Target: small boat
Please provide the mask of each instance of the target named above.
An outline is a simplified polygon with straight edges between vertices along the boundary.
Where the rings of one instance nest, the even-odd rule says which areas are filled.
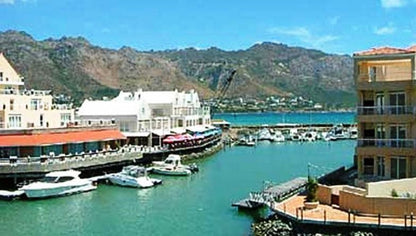
[[[289,132],[290,140],[295,141],[301,141],[301,137],[302,138],[300,134],[297,129],[293,128],[295,129],[290,129],[290,134]]]
[[[314,130],[309,130],[305,132],[302,136],[302,140],[304,141],[308,141],[310,142],[315,141],[319,138],[316,136],[318,136],[317,132]]]
[[[153,173],[164,175],[181,176],[187,176],[192,174],[191,170],[188,169],[183,167],[177,166],[156,166],[151,169],[153,169]]]
[[[193,163],[190,165],[184,165],[181,163],[181,159],[180,155],[174,154],[169,154],[169,156],[163,161],[154,161],[152,162],[153,166],[153,171],[155,168],[162,167],[166,167],[171,168],[176,167],[176,169],[184,169],[188,170],[192,173],[199,171],[199,170],[198,166],[194,163]]]
[[[350,135],[348,131],[345,130],[342,124],[340,124],[331,128],[331,130],[330,130],[325,138],[325,140],[333,141],[340,140],[348,139]]]
[[[237,141],[237,145],[244,146],[255,146],[256,144],[255,140],[250,138],[251,137],[246,137],[244,138],[240,138],[238,142]]]
[[[28,198],[43,198],[54,197],[73,194],[83,192],[94,190],[97,188],[93,183],[93,182],[87,179],[83,179],[79,178],[81,172],[73,170],[68,170],[64,171],[57,171],[46,174],[44,178],[39,181],[25,185],[19,189],[23,191]]]
[[[285,140],[285,138],[281,131],[275,131],[273,135],[272,134],[272,138],[271,141],[274,142],[284,142]]]
[[[137,166],[130,165],[132,166],[127,166],[123,167],[122,171],[118,173],[108,175],[108,178],[111,183],[117,185],[130,187],[145,188],[151,187],[162,183],[162,180],[159,179],[149,178],[147,174],[146,168]]]
[[[349,138],[352,139],[357,139],[358,135],[358,131],[357,127],[352,127],[348,130],[349,134]]]
[[[261,129],[258,133],[258,139],[259,141],[266,140],[270,140],[268,141],[272,140],[272,136],[268,128],[265,128]]]

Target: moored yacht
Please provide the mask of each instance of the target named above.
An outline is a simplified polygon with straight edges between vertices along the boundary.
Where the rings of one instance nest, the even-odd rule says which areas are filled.
[[[176,166],[172,165],[174,166],[156,166],[152,169],[154,173],[164,175],[183,176],[187,176],[192,174],[192,172],[190,170],[180,166]]]
[[[190,165],[184,165],[181,163],[181,159],[180,155],[174,154],[169,154],[169,156],[163,161],[154,161],[152,162],[153,166],[153,169],[161,167],[168,167],[168,169],[171,168],[175,167],[175,169],[182,169],[189,170],[191,173],[196,172],[199,170],[196,164],[194,163]]]
[[[162,183],[162,180],[159,179],[149,178],[147,174],[146,168],[137,166],[130,165],[132,166],[127,166],[123,167],[122,171],[118,173],[110,174],[108,177],[109,181],[114,184],[122,186],[142,188],[147,188]]]
[[[39,181],[32,183],[23,186],[20,190],[24,191],[25,195],[29,198],[43,198],[60,196],[83,192],[94,190],[97,188],[93,183],[93,182],[87,179],[83,179],[79,178],[81,172],[73,170],[67,170],[65,171],[57,171],[46,174],[44,178]]]

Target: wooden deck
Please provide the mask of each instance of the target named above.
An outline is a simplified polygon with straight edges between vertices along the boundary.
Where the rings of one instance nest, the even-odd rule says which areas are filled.
[[[248,198],[232,203],[233,208],[234,207],[252,209],[258,208],[266,204],[276,201],[281,201],[294,194],[299,192],[300,190],[304,188],[307,182],[307,177],[298,177],[287,182],[265,188],[262,192],[251,192]]]

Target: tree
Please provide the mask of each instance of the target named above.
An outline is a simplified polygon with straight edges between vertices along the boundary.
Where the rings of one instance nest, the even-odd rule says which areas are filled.
[[[317,197],[316,195],[318,187],[318,182],[316,178],[309,176],[308,179],[306,186],[307,195],[306,197],[306,201],[309,202],[315,202],[317,201]]]

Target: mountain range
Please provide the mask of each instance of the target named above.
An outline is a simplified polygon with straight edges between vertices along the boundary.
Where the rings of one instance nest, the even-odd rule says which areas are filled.
[[[64,94],[72,96],[78,103],[87,98],[113,97],[121,90],[132,91],[141,88],[145,90],[184,90],[195,89],[204,99],[218,96],[218,92],[224,85],[232,70],[237,70],[225,97],[244,97],[248,98],[272,96],[299,96],[332,106],[354,107],[356,97],[353,79],[353,61],[351,56],[328,54],[321,51],[268,42],[256,44],[246,50],[228,51],[213,47],[202,50],[191,48],[176,50],[152,51],[141,51],[125,46],[117,50],[99,47],[80,37],[64,37],[57,39],[36,40],[25,32],[11,30],[0,33],[0,50],[20,74],[25,77],[26,87],[36,89],[50,89],[56,94]]]

